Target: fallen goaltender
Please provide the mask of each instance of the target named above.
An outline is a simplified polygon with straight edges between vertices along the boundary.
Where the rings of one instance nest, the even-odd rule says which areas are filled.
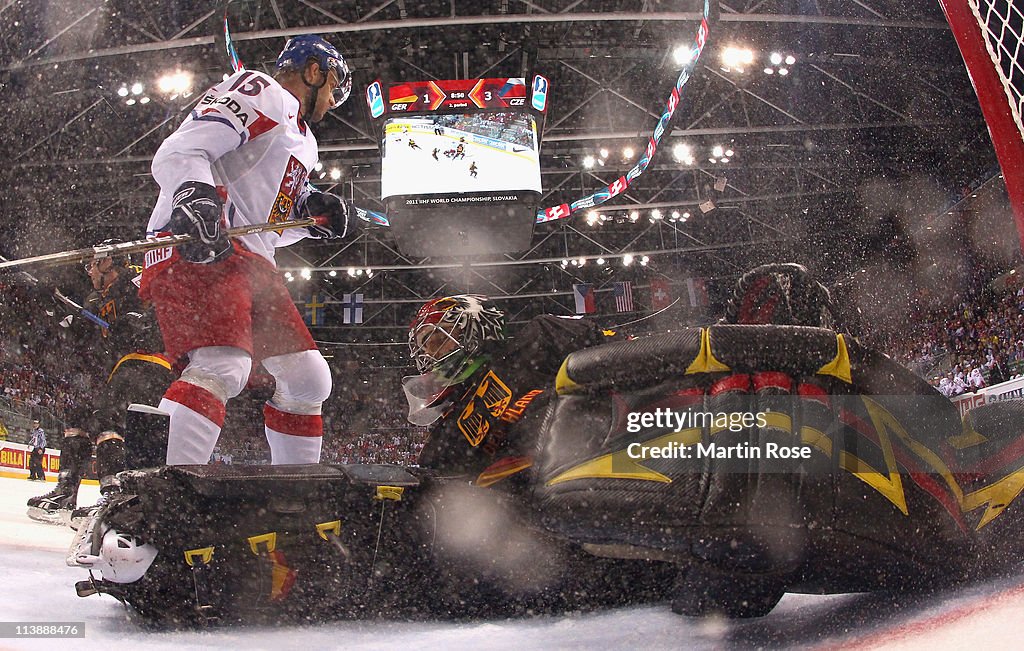
[[[445,297],[423,306],[410,331],[410,349],[422,374],[406,382],[414,420],[434,423],[420,466],[338,465],[259,467],[180,466],[125,473],[122,492],[80,529],[68,563],[90,569],[90,579],[78,584],[79,595],[106,593],[119,598],[151,622],[163,624],[425,615],[448,617],[550,610],[671,599],[673,610],[686,615],[760,616],[770,612],[785,591],[829,593],[921,589],[974,579],[1017,561],[1024,550],[1019,502],[1024,465],[1016,432],[1024,416],[1021,403],[1000,403],[973,409],[963,422],[949,400],[886,356],[861,345],[836,325],[828,292],[797,265],[767,265],[743,276],[721,324],[632,340],[613,340],[581,321],[537,316],[516,339],[504,338],[503,315],[480,296]],[[658,411],[760,414],[740,428],[708,423],[680,429],[668,422],[630,428],[631,414]],[[710,446],[768,450],[769,445],[810,451],[788,457],[636,454],[658,448],[693,451]]]

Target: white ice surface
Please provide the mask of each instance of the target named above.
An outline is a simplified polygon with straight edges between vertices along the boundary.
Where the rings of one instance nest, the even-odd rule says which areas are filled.
[[[77,597],[73,585],[86,576],[84,570],[66,567],[63,559],[72,534],[67,528],[30,521],[25,514],[25,500],[54,486],[21,480],[0,478],[0,561],[2,622],[85,621],[85,639],[0,639],[0,649],[102,649],[106,651],[145,649],[274,649],[434,649],[446,651],[497,649],[641,649],[805,648],[994,649],[1023,648],[1024,578],[1020,575],[933,596],[844,595],[840,596],[787,595],[769,617],[741,622],[690,619],[673,615],[667,603],[594,612],[507,620],[459,622],[343,621],[310,626],[264,627],[232,627],[201,631],[149,631],[132,620],[123,606],[110,596]],[[96,486],[82,486],[80,504],[92,503],[98,494]]]

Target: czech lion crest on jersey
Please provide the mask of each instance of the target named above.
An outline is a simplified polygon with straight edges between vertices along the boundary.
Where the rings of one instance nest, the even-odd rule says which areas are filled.
[[[308,175],[306,168],[294,156],[290,156],[273,206],[267,220],[270,224],[288,220],[301,189],[305,183]]]

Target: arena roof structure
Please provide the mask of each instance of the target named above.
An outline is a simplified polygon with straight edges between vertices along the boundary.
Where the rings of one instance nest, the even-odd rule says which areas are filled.
[[[628,190],[594,212],[537,226],[529,251],[474,260],[413,258],[399,250],[387,228],[369,229],[354,243],[308,243],[281,250],[278,263],[305,286],[295,296],[318,293],[334,310],[344,293],[362,292],[368,304],[364,327],[331,338],[393,339],[417,303],[433,295],[468,291],[533,300],[508,300],[513,314],[540,311],[571,312],[571,284],[630,280],[708,278],[719,295],[743,270],[765,261],[800,261],[834,281],[882,256],[897,266],[915,258],[916,229],[930,228],[962,190],[999,174],[981,111],[943,12],[936,0],[726,0],[696,72],[683,89],[678,109],[648,169]],[[381,211],[378,136],[361,95],[373,79],[446,79],[544,74],[552,87],[541,151],[543,207],[566,203],[614,181],[632,167],[649,140],[679,73],[679,48],[692,42],[701,14],[698,0],[494,0],[438,2],[403,0],[263,0],[209,4],[179,0],[86,0],[74,3],[0,2],[0,100],[2,107],[3,254],[12,258],[86,245],[109,237],[140,238],[158,189],[148,173],[153,152],[191,110],[196,94],[231,70],[221,34],[225,14],[244,65],[268,72],[287,37],[302,33],[322,33],[340,47],[354,72],[353,98],[316,127],[325,175],[316,185]],[[191,91],[157,89],[158,77],[178,71],[192,75]],[[625,253],[649,262],[622,265]]]

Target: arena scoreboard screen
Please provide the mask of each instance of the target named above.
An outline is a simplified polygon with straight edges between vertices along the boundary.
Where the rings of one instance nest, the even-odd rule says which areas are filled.
[[[468,256],[484,253],[519,251],[529,247],[541,194],[539,150],[542,121],[546,107],[547,79],[537,75],[528,86],[524,78],[499,78],[406,82],[393,84],[384,89],[378,81],[367,88],[367,103],[379,129],[382,158],[381,193],[398,246],[408,254]]]

